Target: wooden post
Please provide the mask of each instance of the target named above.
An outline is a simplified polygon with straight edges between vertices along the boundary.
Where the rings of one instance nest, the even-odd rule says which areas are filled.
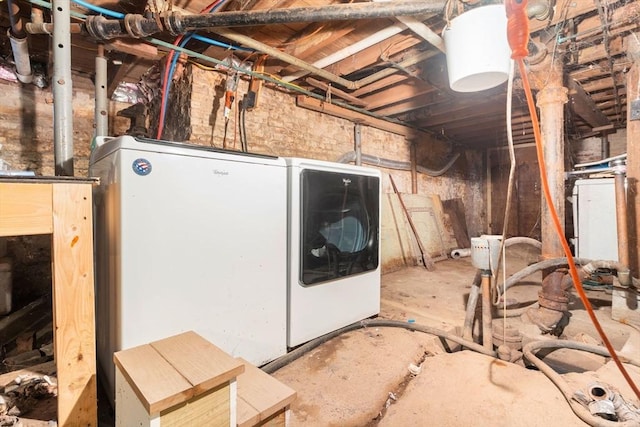
[[[72,425],[79,426],[97,426],[97,402],[95,334],[93,252],[92,209],[92,185],[63,184],[59,183],[53,185],[53,226],[52,249],[54,338],[54,350],[58,373],[58,424],[62,426]]]

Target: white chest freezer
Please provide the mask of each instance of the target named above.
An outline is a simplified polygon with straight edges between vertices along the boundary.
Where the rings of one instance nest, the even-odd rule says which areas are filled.
[[[91,155],[90,174],[102,180],[95,190],[97,342],[99,364],[112,391],[114,384],[113,352],[143,344],[192,329],[233,356],[241,356],[257,366],[286,353],[287,263],[286,164],[281,158],[225,152],[204,147],[127,137],[106,139]]]

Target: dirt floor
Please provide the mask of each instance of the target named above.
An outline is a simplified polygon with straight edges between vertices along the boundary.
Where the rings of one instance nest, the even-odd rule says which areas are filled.
[[[399,328],[366,328],[347,333],[325,343],[276,372],[274,376],[297,391],[297,399],[292,405],[291,422],[292,426],[475,426],[582,426],[587,425],[576,416],[558,388],[542,373],[519,364],[505,362],[468,350],[451,353],[445,351],[440,340],[432,336]],[[383,276],[381,311],[379,317],[435,327],[446,331],[460,333],[464,322],[466,302],[475,271],[469,258],[438,262],[433,272],[420,267],[408,268]],[[550,365],[563,372],[578,372],[565,375],[576,390],[596,381],[616,387],[628,401],[640,404],[613,365],[604,363],[604,358],[593,354],[562,349],[546,357]],[[620,353],[636,359],[640,358],[640,331],[611,320],[611,295],[604,291],[591,291],[589,295],[606,332]],[[570,305],[572,317],[562,337],[598,343],[598,336],[579,300],[575,296]],[[530,281],[507,290],[507,301],[520,305],[537,301],[540,274],[530,277]],[[513,248],[507,255],[507,269],[510,274],[537,260],[537,255],[527,248]],[[525,332],[525,340],[550,339],[540,336],[537,327],[524,323],[518,318],[508,318],[508,324]],[[636,384],[640,384],[640,368],[625,364]],[[502,325],[504,319],[496,319],[493,324]]]
[[[445,343],[435,336],[396,327],[367,327],[343,334],[321,345],[274,373],[275,377],[297,391],[297,398],[291,407],[290,426],[364,426],[440,426],[508,427],[521,426],[587,426],[576,416],[558,388],[541,372],[527,368],[521,363],[510,363],[467,350],[448,352],[461,349],[451,342]],[[459,335],[463,327],[466,305],[475,271],[469,258],[437,262],[432,272],[418,266],[383,275],[381,309],[378,319],[389,319],[408,324],[425,325]],[[639,402],[612,363],[597,355],[562,349],[546,355],[545,361],[564,375],[572,390],[582,389],[595,382],[605,384],[639,407]],[[640,359],[640,330],[611,320],[611,293],[603,290],[588,292],[598,317],[619,354]],[[599,343],[599,338],[578,298],[574,296],[570,303],[571,319],[562,337],[589,343]],[[512,305],[523,306],[535,302],[540,285],[540,273],[508,291],[506,300]],[[539,254],[527,247],[513,247],[507,252],[507,274],[511,274],[536,261]],[[538,328],[517,318],[496,318],[493,325],[499,330],[507,325],[523,332],[526,341],[552,338],[540,335]],[[100,426],[113,426],[113,412],[105,405],[100,405]],[[625,364],[636,384],[640,384],[640,368]],[[24,427],[46,425],[46,421],[25,422]],[[473,330],[477,342],[481,327],[478,319]],[[30,413],[33,418],[44,420],[51,418]]]

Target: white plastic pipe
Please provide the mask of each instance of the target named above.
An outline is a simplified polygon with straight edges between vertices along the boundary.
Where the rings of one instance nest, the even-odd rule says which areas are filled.
[[[451,256],[453,259],[457,259],[471,256],[471,249],[469,248],[458,248],[460,249],[455,249],[451,251]]]
[[[365,49],[383,41],[407,29],[407,26],[401,23],[398,23],[383,29],[361,40],[315,62],[311,65],[318,68],[324,68],[340,61]],[[284,77],[281,79],[286,82],[292,82],[310,73],[306,71],[300,71]]]
[[[11,35],[10,31],[8,31],[16,69],[16,75],[19,81],[26,84],[31,83],[33,79],[33,75],[30,63],[30,59],[28,49],[28,42],[26,37],[21,39]]]

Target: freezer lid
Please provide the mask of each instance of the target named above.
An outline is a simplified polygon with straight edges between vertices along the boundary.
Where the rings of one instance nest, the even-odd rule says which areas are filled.
[[[96,145],[91,154],[90,163],[93,164],[119,150],[132,150],[143,152],[165,153],[180,156],[198,157],[248,163],[267,164],[280,166],[284,166],[284,160],[278,157],[252,153],[247,153],[222,149],[189,143],[159,140],[124,135],[117,137],[96,137]]]
[[[375,168],[342,163],[295,157],[284,157],[284,159],[288,168],[310,169],[330,171],[332,172],[351,173],[361,175],[381,177],[381,173],[380,170]]]

